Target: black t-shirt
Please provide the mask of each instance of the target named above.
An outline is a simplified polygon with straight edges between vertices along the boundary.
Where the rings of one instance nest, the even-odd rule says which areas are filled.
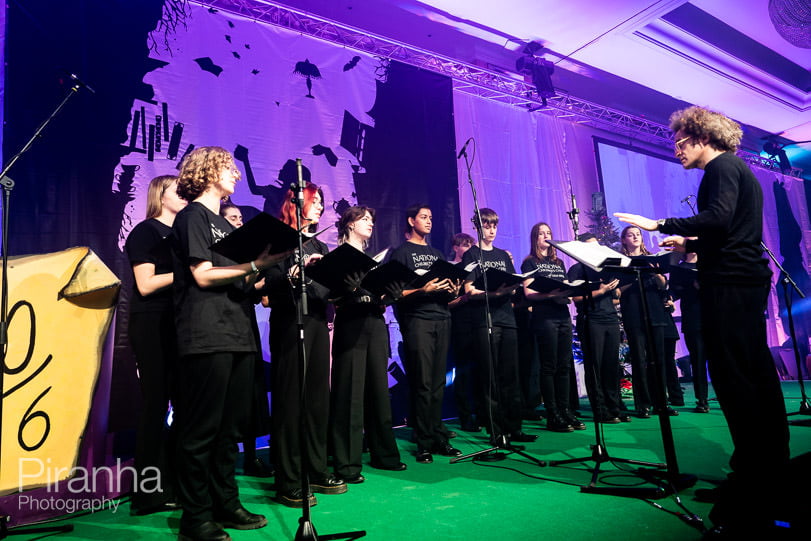
[[[610,291],[609,293],[592,298],[592,302],[588,307],[588,319],[594,323],[607,324],[616,324],[619,320],[616,308],[613,301],[614,297]],[[576,263],[568,270],[568,275],[569,281],[583,280],[590,281],[597,281],[599,278],[599,274],[580,263]],[[584,301],[577,305],[578,315],[584,315],[586,311],[582,305]]]
[[[626,329],[637,329],[644,328],[645,322],[643,316],[641,294],[638,281],[633,277],[633,282],[621,292],[620,302],[623,324]],[[665,311],[662,293],[657,284],[656,279],[652,273],[642,271],[641,275],[646,297],[648,313],[652,326],[668,326],[668,316]]]
[[[155,274],[164,274],[173,272],[172,262],[171,247],[168,241],[163,240],[172,233],[172,228],[154,218],[151,218],[141,222],[134,227],[126,240],[125,249],[131,267],[144,263],[155,264]],[[168,287],[146,296],[141,295],[135,282],[133,282],[133,290],[129,307],[130,313],[161,312],[172,309],[172,288]]]
[[[411,317],[429,320],[440,320],[447,319],[451,316],[448,307],[448,302],[452,299],[446,292],[435,292],[429,293],[415,292],[399,300],[394,307],[395,314],[399,321],[403,317]],[[445,258],[439,250],[427,245],[416,244],[411,242],[406,242],[391,251],[389,259],[401,263],[413,271],[423,270],[427,271],[436,260]]]
[[[288,277],[288,273],[292,266],[298,262],[298,254],[293,254],[285,260],[270,267],[264,272],[266,284],[264,293],[268,295],[271,309],[271,319],[275,321],[287,321],[290,325],[295,324],[296,302],[299,296],[299,281],[297,277],[291,281]],[[307,298],[308,316],[326,322],[329,293],[329,289],[307,278],[306,261],[314,254],[326,255],[329,251],[328,246],[317,238],[313,238],[304,244],[305,274]]]
[[[712,159],[705,167],[697,195],[698,215],[685,218],[668,218],[659,229],[662,233],[699,237],[694,241],[688,241],[688,251],[699,253],[698,264],[699,281],[709,283],[758,285],[768,283],[771,274],[761,246],[763,194],[759,182],[744,161],[730,152],[725,152]]]
[[[229,222],[200,203],[193,202],[178,213],[173,226],[174,302],[179,354],[183,356],[188,355],[221,352],[257,352],[257,346],[253,331],[255,316],[245,301],[250,292],[246,292],[241,280],[226,285],[204,288],[199,287],[191,272],[190,266],[203,261],[210,261],[214,267],[229,266],[235,262],[209,249],[212,244],[232,231],[233,227]]]
[[[567,304],[562,304],[554,300],[548,299],[531,301],[532,311],[531,319],[533,326],[545,320],[565,320],[571,318]],[[564,281],[567,277],[566,271],[562,261],[558,260],[544,259],[538,259],[533,256],[528,256],[522,263],[521,272],[526,273],[537,269],[537,275],[559,281]]]
[[[479,262],[479,254],[482,254],[484,269],[496,268],[505,272],[514,274],[515,270],[512,260],[507,252],[499,248],[494,247],[490,250],[482,250],[477,246],[473,246],[464,254],[461,265],[466,266],[474,262]],[[512,328],[517,327],[512,306],[512,295],[506,295],[498,297],[490,296],[488,302],[493,326]],[[470,301],[471,321],[474,326],[481,327],[487,325],[484,299],[480,298]],[[475,282],[482,274],[481,268],[477,267],[467,279]]]

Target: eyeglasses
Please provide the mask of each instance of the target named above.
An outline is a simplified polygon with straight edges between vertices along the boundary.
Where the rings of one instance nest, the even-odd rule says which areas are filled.
[[[679,140],[674,143],[674,148],[677,153],[683,151],[683,147],[685,142],[693,138],[690,135]]]

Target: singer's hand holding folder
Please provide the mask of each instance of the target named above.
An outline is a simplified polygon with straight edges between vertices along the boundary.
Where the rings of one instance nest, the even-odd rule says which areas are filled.
[[[432,280],[437,279],[441,280],[448,279],[453,281],[464,280],[470,274],[470,270],[459,266],[441,259],[437,259],[426,272],[421,274],[406,287],[409,289],[419,289]]]
[[[267,246],[271,245],[270,254],[279,254],[293,250],[298,246],[298,234],[296,230],[278,219],[266,213],[260,213],[242,226],[236,229],[223,238],[211,245],[212,250],[238,263],[243,263],[255,260],[263,252]]]

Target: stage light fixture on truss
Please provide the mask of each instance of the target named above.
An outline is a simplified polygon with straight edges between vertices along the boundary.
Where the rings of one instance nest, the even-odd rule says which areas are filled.
[[[776,136],[769,136],[763,146],[762,150],[772,159],[777,159],[780,169],[783,174],[791,174],[793,169],[787,154],[784,149],[785,147],[798,144],[811,142],[811,140],[794,142],[789,141],[785,143],[780,142]]]
[[[556,97],[556,92],[550,76],[554,71],[554,64],[550,61],[543,58],[544,46],[534,41],[527,44],[522,51],[523,55],[516,60],[516,70],[521,73],[530,77],[538,95],[542,100],[544,108],[547,104],[547,98]]]

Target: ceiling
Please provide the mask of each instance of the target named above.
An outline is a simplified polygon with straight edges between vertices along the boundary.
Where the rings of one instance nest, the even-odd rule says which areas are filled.
[[[693,103],[721,111],[745,125],[745,149],[758,153],[769,135],[781,144],[811,140],[811,49],[788,43],[770,21],[767,0],[424,0],[281,0],[289,7],[463,62],[503,72],[513,72],[526,42],[537,41],[545,47],[545,57],[556,65],[551,79],[557,91],[664,124],[672,111]],[[793,166],[803,168],[805,178],[811,178],[811,142],[787,145],[785,151]],[[810,8],[808,0],[771,0],[792,6],[805,18],[805,26],[795,31],[802,45],[808,46]]]

